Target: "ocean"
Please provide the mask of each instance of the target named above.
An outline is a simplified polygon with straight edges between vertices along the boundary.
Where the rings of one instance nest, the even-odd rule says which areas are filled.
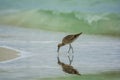
[[[0,24],[5,25],[17,26],[21,26],[29,28],[34,28],[47,30],[63,32],[69,32],[74,33],[83,32],[86,34],[95,34],[115,36],[119,36],[120,34],[120,9],[119,11],[120,5],[119,7],[120,1],[118,0],[95,0],[90,1],[88,0],[83,0],[85,1],[79,0],[51,0],[51,2],[48,0],[33,0],[35,1],[29,0],[22,0],[18,1],[14,0],[0,0],[1,7],[0,12]]]

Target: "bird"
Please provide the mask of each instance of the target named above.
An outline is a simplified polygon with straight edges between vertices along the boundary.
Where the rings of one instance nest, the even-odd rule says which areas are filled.
[[[72,53],[74,53],[73,48],[71,44],[71,43],[77,39],[82,33],[81,31],[81,33],[68,35],[63,38],[61,43],[58,44],[58,48],[57,50],[58,54],[61,47],[66,45],[69,44],[69,48],[68,53],[70,52],[70,49],[72,49]]]
[[[69,74],[71,74],[82,75],[77,71],[79,70],[75,69],[72,65],[71,67],[71,64],[66,64],[60,61],[59,57],[57,57],[58,61],[58,63],[62,68],[63,71]]]

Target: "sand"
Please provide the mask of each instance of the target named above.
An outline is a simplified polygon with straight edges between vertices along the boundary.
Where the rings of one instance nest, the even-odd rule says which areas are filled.
[[[12,59],[16,58],[20,56],[18,51],[13,50],[8,48],[0,47],[0,62],[3,61],[11,60]]]

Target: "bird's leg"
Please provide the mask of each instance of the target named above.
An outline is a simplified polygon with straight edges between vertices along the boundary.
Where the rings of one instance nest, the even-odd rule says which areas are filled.
[[[58,58],[59,56],[59,51],[58,53]]]
[[[58,63],[59,65],[61,63],[59,57],[57,57]]]
[[[68,52],[69,54],[71,47],[69,43],[69,48]]]
[[[68,64],[71,65],[73,61],[74,55],[72,55],[72,59],[71,60],[69,55],[68,57],[70,63]]]
[[[69,56],[68,57],[69,61],[69,65],[71,65],[71,60]]]
[[[69,60],[70,58],[70,51],[71,47],[69,43],[69,49],[67,54],[68,58]]]
[[[73,48],[71,44],[69,44],[69,47],[68,54],[72,48],[72,53],[74,53],[74,52]]]
[[[74,54],[73,48],[71,44],[69,44],[68,57],[70,64],[71,65],[74,57],[73,52]],[[72,55],[70,55],[70,50],[72,50],[72,54],[71,52]]]
[[[72,60],[70,61],[73,61],[74,55],[72,55]]]
[[[70,43],[70,49],[72,49],[72,53],[74,53],[74,51],[72,45]]]

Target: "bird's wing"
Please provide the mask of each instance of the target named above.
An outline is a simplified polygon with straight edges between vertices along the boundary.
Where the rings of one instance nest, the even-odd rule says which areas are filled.
[[[68,35],[64,37],[62,42],[68,43],[73,41],[74,39],[74,35]]]

